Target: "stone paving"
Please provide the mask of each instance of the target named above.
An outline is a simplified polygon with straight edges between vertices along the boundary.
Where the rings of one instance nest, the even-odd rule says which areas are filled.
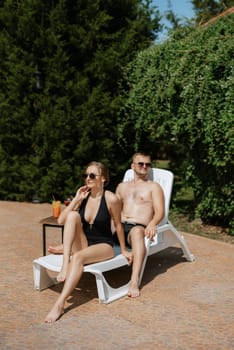
[[[66,312],[60,320],[51,325],[44,323],[44,319],[62,288],[61,284],[40,292],[33,290],[32,260],[42,255],[42,230],[39,220],[52,214],[50,204],[37,204],[0,201],[1,269],[1,295],[0,350],[50,349],[119,350],[132,349],[183,350],[192,349],[229,350],[234,349],[234,277],[233,273],[234,259],[233,245],[183,233],[191,251],[196,257],[195,262],[187,262],[183,257],[180,248],[175,247],[150,257],[147,263],[143,279],[140,298],[132,299],[126,297],[107,305],[98,303],[96,286],[94,276],[85,273],[77,288],[68,300]],[[116,285],[129,277],[130,268],[125,267],[107,274],[111,284]],[[59,242],[61,235],[57,228],[49,228],[47,242],[51,244]]]

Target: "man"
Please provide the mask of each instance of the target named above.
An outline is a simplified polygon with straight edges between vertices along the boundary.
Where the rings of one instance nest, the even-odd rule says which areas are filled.
[[[124,228],[126,242],[128,243],[132,250],[133,258],[131,279],[128,294],[128,296],[134,298],[140,296],[139,286],[141,269],[146,252],[144,240],[145,236],[152,240],[156,233],[156,227],[164,217],[164,196],[163,191],[160,185],[148,179],[149,172],[151,168],[151,159],[149,155],[142,152],[138,152],[133,155],[131,166],[134,173],[134,180],[127,182],[122,182],[117,186],[116,193],[122,204],[121,220]],[[62,246],[48,248],[49,252],[54,253],[62,253]]]
[[[122,182],[117,186],[116,193],[122,204],[122,210],[121,219],[123,226],[127,243],[131,246],[133,255],[133,261],[132,272],[128,296],[133,297],[137,297],[140,295],[139,286],[139,281],[141,269],[146,252],[144,240],[145,236],[152,240],[156,233],[156,227],[164,217],[164,197],[162,189],[160,185],[148,179],[149,172],[151,167],[151,159],[149,155],[142,152],[138,152],[133,155],[131,167],[134,172],[134,179],[129,182]]]

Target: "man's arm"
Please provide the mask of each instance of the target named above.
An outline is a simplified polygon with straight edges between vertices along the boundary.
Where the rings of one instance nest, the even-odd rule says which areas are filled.
[[[156,183],[154,183],[152,189],[152,201],[154,213],[153,217],[147,226],[145,230],[145,233],[147,237],[151,239],[155,236],[156,232],[156,225],[158,225],[163,218],[164,216],[164,210],[165,206],[164,201],[164,194],[162,189],[160,185]]]
[[[123,183],[119,183],[116,189],[116,192],[115,192],[117,196],[120,201],[122,206],[123,206],[123,199],[121,193],[123,192],[121,190],[123,186]]]

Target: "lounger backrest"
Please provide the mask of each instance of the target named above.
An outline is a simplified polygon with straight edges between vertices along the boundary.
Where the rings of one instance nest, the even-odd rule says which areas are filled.
[[[161,224],[165,224],[168,220],[169,209],[173,184],[174,175],[171,171],[157,168],[151,168],[149,174],[149,179],[156,182],[160,184],[163,190],[165,199],[165,212],[164,219],[160,222],[160,226]],[[134,179],[134,173],[132,169],[128,169],[125,173],[123,180],[123,182],[125,182],[130,181]]]

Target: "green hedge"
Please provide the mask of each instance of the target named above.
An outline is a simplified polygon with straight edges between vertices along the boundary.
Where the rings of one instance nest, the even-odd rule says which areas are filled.
[[[135,149],[144,148],[145,144],[150,145],[156,159],[160,154],[171,160],[174,173],[180,174],[186,186],[191,186],[194,192],[196,213],[206,223],[233,227],[234,206],[233,197],[233,177],[234,169],[233,165],[234,143],[233,127],[234,113],[234,14],[229,14],[206,27],[196,28],[184,28],[176,31],[168,41],[160,45],[155,46],[140,53],[134,62],[129,65],[125,77],[125,85],[129,88],[125,96],[126,102],[119,117],[119,140],[122,145],[128,145],[129,132],[134,141]]]

